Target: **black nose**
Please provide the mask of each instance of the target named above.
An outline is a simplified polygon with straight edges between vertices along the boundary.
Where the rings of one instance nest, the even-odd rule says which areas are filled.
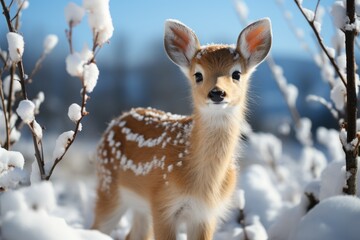
[[[223,91],[217,88],[212,89],[209,93],[208,96],[213,102],[218,103],[219,103],[224,100],[224,99],[226,95],[225,91]]]

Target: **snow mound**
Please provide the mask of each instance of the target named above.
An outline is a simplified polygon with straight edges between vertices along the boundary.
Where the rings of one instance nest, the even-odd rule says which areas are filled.
[[[245,202],[250,204],[246,204],[244,211],[248,214],[258,215],[265,228],[268,228],[277,216],[279,212],[279,210],[283,207],[281,197],[272,182],[269,176],[264,167],[260,165],[255,164],[248,167],[241,176],[240,185],[245,193]]]
[[[1,235],[2,239],[22,240],[25,235],[27,240],[60,240],[65,239],[88,240],[107,240],[111,239],[110,237],[99,232],[100,231],[76,228],[68,224],[64,218],[54,215],[62,209],[57,206],[55,195],[56,196],[54,188],[51,182],[42,182],[40,183],[13,191],[8,191],[2,194],[0,200],[0,211]],[[72,215],[68,211],[66,215]]]
[[[16,240],[24,239],[25,235],[27,240],[61,240],[65,239],[92,240],[110,240],[110,237],[95,230],[74,229],[67,224],[64,219],[48,215],[45,211],[41,210],[39,211],[25,210],[23,211],[19,211],[9,214],[3,219],[2,226],[2,233],[4,238]]]
[[[341,239],[354,240],[359,239],[360,233],[360,229],[356,223],[360,223],[360,199],[350,196],[335,196],[322,201],[309,212],[301,221],[298,227],[290,239],[293,240],[336,240]]]

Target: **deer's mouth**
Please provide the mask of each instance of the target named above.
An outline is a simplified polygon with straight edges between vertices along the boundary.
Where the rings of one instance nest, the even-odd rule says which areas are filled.
[[[219,102],[214,102],[210,100],[211,101],[207,101],[207,108],[210,110],[214,110],[214,111],[227,108],[229,106],[229,102],[225,101]]]

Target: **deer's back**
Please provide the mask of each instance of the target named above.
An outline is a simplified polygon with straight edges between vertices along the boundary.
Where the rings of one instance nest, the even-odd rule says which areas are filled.
[[[186,158],[189,152],[189,137],[192,126],[192,118],[188,116],[175,115],[154,109],[137,108],[123,114],[112,121],[103,136],[98,148],[98,170],[100,181],[99,187],[104,191],[108,191],[119,184],[130,189],[136,189],[139,194],[151,194],[160,181],[166,186],[172,182],[176,185],[175,173],[177,168],[183,167]]]

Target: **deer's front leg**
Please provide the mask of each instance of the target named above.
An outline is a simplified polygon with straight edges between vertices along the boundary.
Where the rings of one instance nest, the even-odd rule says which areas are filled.
[[[153,217],[154,235],[156,240],[176,240],[176,227],[172,222],[168,221],[165,220],[167,219],[163,219],[163,217],[161,213],[157,212],[158,213],[153,213]]]
[[[210,219],[209,218],[206,222],[198,223],[193,223],[187,224],[187,239],[192,240],[212,240],[216,227],[216,219],[214,218]]]
[[[154,236],[156,240],[176,240],[176,230],[177,232],[176,226],[173,219],[169,219],[165,214],[165,209],[161,206],[156,206],[152,208],[152,211]]]

